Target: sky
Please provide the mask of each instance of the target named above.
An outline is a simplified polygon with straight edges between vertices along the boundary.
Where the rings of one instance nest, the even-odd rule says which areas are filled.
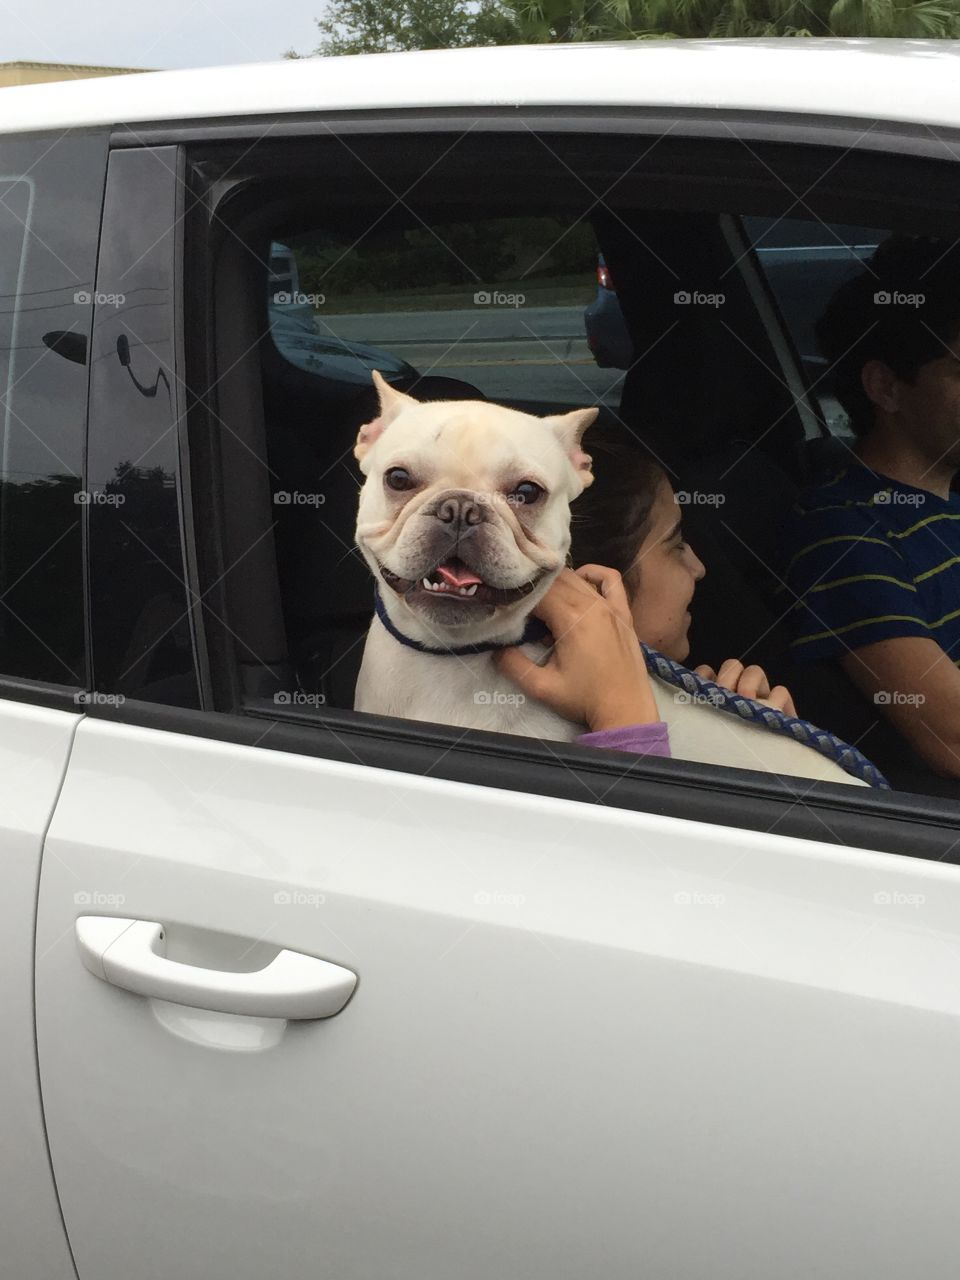
[[[277,60],[289,47],[304,55],[315,49],[319,39],[314,20],[324,11],[324,0],[288,0],[277,9],[267,0],[125,0],[82,0],[0,0],[0,62],[22,61],[72,63],[162,69]]]

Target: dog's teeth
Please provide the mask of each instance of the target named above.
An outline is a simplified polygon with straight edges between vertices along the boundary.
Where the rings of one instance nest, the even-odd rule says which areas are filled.
[[[475,583],[466,588],[464,593],[469,596],[475,595],[479,585],[478,583]]]
[[[422,584],[424,588],[428,590],[433,590],[432,585],[428,577],[424,577],[422,580]]]

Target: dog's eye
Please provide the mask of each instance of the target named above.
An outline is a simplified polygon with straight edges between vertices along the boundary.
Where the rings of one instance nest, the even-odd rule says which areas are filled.
[[[529,505],[535,502],[543,495],[544,491],[542,487],[534,482],[524,481],[517,485],[513,491],[508,495],[511,501],[520,505]]]
[[[389,488],[396,491],[404,491],[415,487],[415,481],[408,471],[401,467],[394,467],[387,470],[384,474],[384,484]]]

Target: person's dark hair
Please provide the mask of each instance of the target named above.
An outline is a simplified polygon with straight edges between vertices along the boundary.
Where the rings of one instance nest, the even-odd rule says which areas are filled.
[[[651,512],[660,483],[668,479],[666,471],[642,445],[622,430],[615,435],[601,428],[594,434],[588,431],[582,444],[591,457],[594,481],[572,505],[572,563],[576,567],[590,562],[615,568],[629,582],[629,573],[649,529]]]
[[[874,406],[862,388],[861,373],[866,362],[876,359],[888,366],[900,379],[912,384],[922,366],[946,354],[945,347],[960,335],[960,253],[950,241],[924,237],[893,236],[878,246],[864,271],[840,286],[815,327],[820,350],[832,367],[833,390],[850,417],[853,431],[861,436],[874,425]]]

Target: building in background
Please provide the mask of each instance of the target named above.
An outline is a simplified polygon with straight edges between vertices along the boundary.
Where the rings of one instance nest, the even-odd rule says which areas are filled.
[[[154,69],[86,65],[80,64],[63,64],[23,61],[0,63],[0,87],[50,82],[72,79],[89,78],[128,74]]]

